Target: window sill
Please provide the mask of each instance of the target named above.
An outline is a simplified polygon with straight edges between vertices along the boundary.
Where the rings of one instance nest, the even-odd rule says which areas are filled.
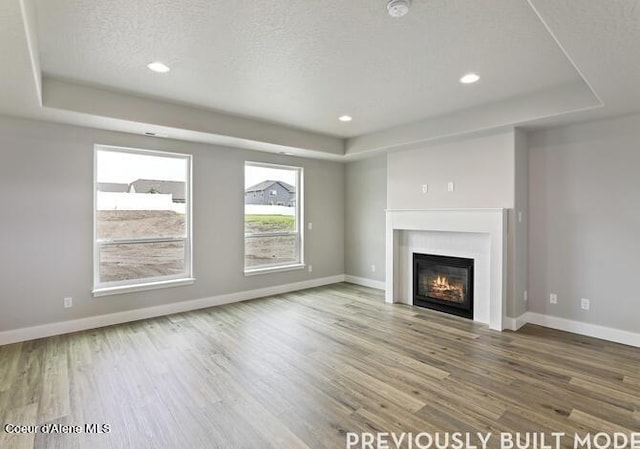
[[[288,271],[301,270],[305,269],[306,265],[304,264],[295,264],[291,265],[273,267],[269,267],[250,269],[245,269],[244,274],[246,276],[250,276]]]
[[[143,291],[180,286],[191,285],[195,283],[195,278],[183,278],[181,279],[176,279],[144,283],[132,285],[128,285],[112,287],[97,288],[92,291],[93,297],[98,297]]]

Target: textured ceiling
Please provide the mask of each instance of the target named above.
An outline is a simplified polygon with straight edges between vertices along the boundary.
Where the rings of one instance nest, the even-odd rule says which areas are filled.
[[[410,13],[402,19],[391,19],[386,13],[384,0],[135,0],[34,0],[41,65],[44,75],[116,90],[251,117],[338,136],[351,137],[530,94],[583,81],[526,0],[414,0]],[[173,68],[169,74],[157,76],[144,67],[153,60],[163,61]],[[457,79],[469,70],[479,73],[483,79],[475,85],[463,86]],[[355,120],[347,125],[337,121],[338,115],[351,114]]]
[[[576,64],[589,83],[608,106],[615,106],[617,114],[631,113],[640,111],[640,88],[638,88],[638,73],[640,73],[640,0],[616,0],[612,1],[584,0],[535,0],[536,9],[569,56]],[[569,23],[565,22],[567,18],[571,19]]]
[[[422,147],[428,142],[501,129],[555,126],[640,112],[640,90],[637,85],[640,56],[640,0],[413,0],[412,12],[402,20],[391,20],[384,11],[385,0],[312,0],[199,1],[0,0],[0,114],[136,134],[156,132],[174,139],[316,158],[347,160],[385,150]],[[166,60],[174,69],[166,76],[152,75],[144,66],[153,59]],[[461,86],[456,79],[470,69],[483,75],[478,85]],[[337,122],[336,117],[347,112],[356,118],[350,125]]]

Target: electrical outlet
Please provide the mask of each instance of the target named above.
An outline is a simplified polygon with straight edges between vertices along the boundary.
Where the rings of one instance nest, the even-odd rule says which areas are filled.
[[[528,300],[528,291],[526,290],[525,289],[523,294],[524,302],[527,302]]]
[[[581,308],[584,310],[590,310],[590,300],[585,298],[581,298]]]
[[[371,265],[371,271],[374,272],[376,271],[376,267],[375,265]]]
[[[64,300],[64,308],[71,308],[73,305],[73,298],[71,297],[65,297]]]
[[[308,265],[308,272],[312,272],[313,270],[313,269],[312,265]]]
[[[313,225],[312,222],[309,222],[308,225],[308,230],[312,230],[313,229]]]
[[[518,212],[518,222],[520,222],[521,224],[522,220],[522,212]]]
[[[423,184],[422,187],[422,193],[424,193],[424,194],[428,193],[429,189],[428,184]]]
[[[553,304],[557,304],[558,300],[558,298],[557,294],[553,293],[551,293],[550,296],[550,303]]]
[[[455,186],[454,182],[448,182],[447,188],[448,190],[448,192],[454,192],[455,188]]]

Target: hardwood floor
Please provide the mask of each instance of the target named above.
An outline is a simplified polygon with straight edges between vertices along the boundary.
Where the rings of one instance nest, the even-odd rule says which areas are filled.
[[[640,349],[532,326],[517,332],[498,333],[464,319],[406,306],[384,304],[381,292],[349,284],[338,284],[264,299],[0,347],[0,448],[316,448],[345,448],[347,432],[542,432],[591,433],[602,432],[637,432],[640,427]],[[5,424],[32,425],[45,423],[82,426],[81,434],[6,433]],[[84,424],[108,424],[110,433],[85,433]],[[573,439],[566,439],[560,447],[573,447]]]

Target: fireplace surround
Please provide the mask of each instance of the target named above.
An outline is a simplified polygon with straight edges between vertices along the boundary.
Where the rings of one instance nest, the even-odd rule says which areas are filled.
[[[403,210],[387,209],[386,214],[386,275],[385,300],[389,303],[402,303],[413,305],[412,252],[469,258],[474,260],[474,294],[473,321],[488,324],[491,329],[502,330],[506,327],[507,263],[507,209],[449,209]]]

